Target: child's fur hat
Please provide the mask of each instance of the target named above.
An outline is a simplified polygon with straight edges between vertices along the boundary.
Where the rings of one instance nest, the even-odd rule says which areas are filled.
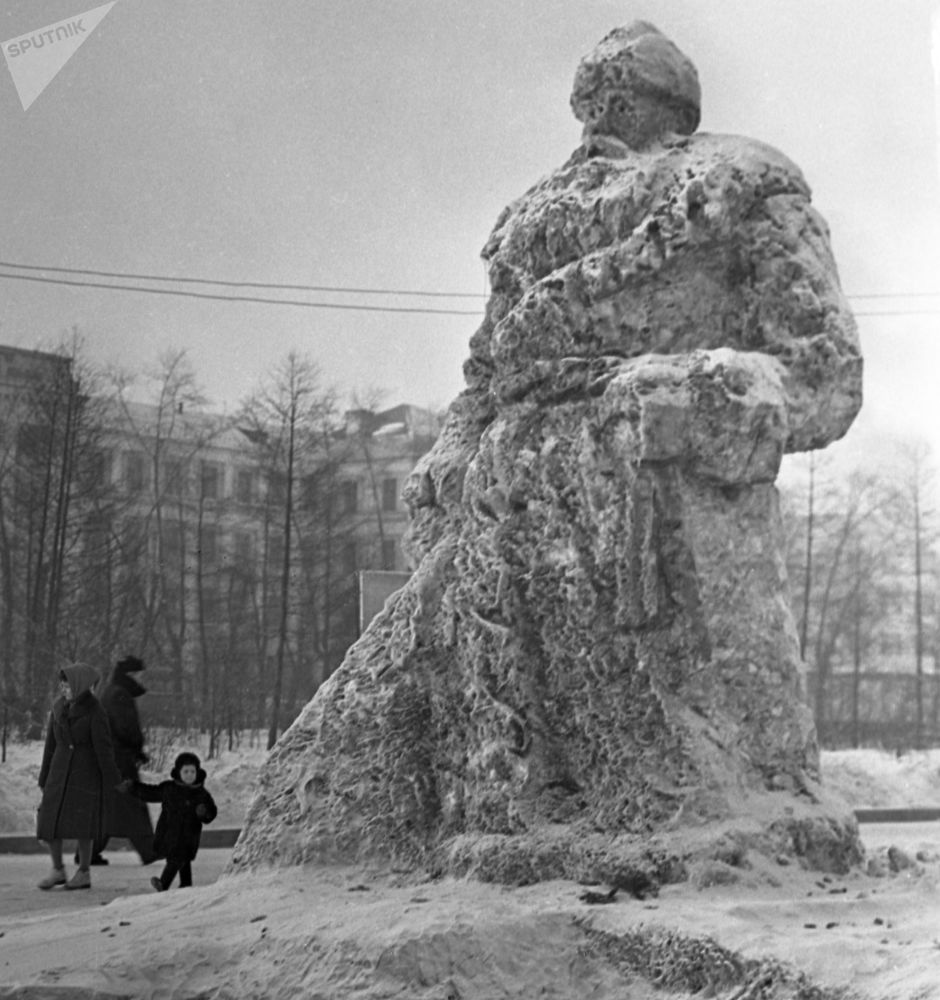
[[[188,751],[184,751],[177,756],[170,777],[177,781],[181,780],[180,774],[182,766],[189,765],[195,766],[197,771],[196,784],[201,784],[205,781],[206,773],[202,768],[200,759],[195,753]]]

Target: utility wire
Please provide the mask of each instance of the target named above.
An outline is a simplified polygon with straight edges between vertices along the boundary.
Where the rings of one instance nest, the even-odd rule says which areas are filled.
[[[0,267],[11,269],[48,272],[132,280],[213,285],[237,288],[257,288],[272,290],[326,292],[383,295],[401,295],[421,297],[450,298],[486,298],[485,294],[477,293],[454,293],[434,291],[420,291],[396,289],[385,289],[293,284],[266,283],[249,281],[239,282],[227,280],[202,278],[161,276],[146,274],[104,271],[50,266],[29,265],[0,261]]]
[[[0,279],[29,281],[67,286],[206,299],[217,301],[283,305],[295,307],[390,313],[478,316],[483,311],[394,306],[375,306],[241,295],[225,295],[208,292],[89,281],[0,272]],[[185,277],[175,277],[22,264],[0,261],[0,268],[146,281],[214,285],[223,287],[381,295],[399,295],[444,298],[487,298],[484,293],[456,293],[348,287],[247,282]],[[850,299],[895,299],[940,298],[940,292],[908,292],[904,293],[862,293],[846,295]],[[940,311],[939,307],[928,309],[873,310],[853,310],[858,317],[937,315]]]
[[[72,280],[61,278],[50,278],[31,275],[0,273],[0,279],[15,280],[85,288],[91,288],[205,299],[227,302],[243,302],[325,309],[390,313],[451,315],[480,317],[483,310],[456,310],[418,307],[400,307],[318,302],[242,295],[226,295],[203,292]]]
[[[846,298],[859,299],[875,299],[918,298],[926,297],[931,298],[940,298],[940,292],[907,292],[893,293],[883,292],[881,293],[870,293],[846,294]]]
[[[129,272],[121,272],[39,265],[30,265],[0,260],[0,267],[18,270],[38,271],[120,279],[191,284],[205,284],[237,288],[256,288],[274,290],[324,292],[446,298],[488,298],[487,293],[451,292],[340,286],[273,283],[204,278],[157,275]],[[846,298],[859,299],[940,298],[940,291],[934,292],[907,292],[846,293]],[[487,283],[487,275],[484,263],[484,288]]]
[[[940,307],[932,309],[889,310],[866,311],[858,310],[852,310],[852,315],[859,317],[873,317],[884,316],[889,317],[908,316],[931,315],[940,315]]]

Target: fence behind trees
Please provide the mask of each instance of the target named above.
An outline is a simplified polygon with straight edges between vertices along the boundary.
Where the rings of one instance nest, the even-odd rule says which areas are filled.
[[[827,675],[823,703],[823,716],[816,719],[818,736],[821,746],[830,749],[854,747],[874,747],[901,751],[940,745],[940,675],[926,672],[921,679],[922,722],[918,728],[918,706],[917,676],[912,673],[890,672],[838,672]],[[815,702],[816,673],[810,671],[808,678],[811,705]]]
[[[874,746],[903,749],[940,745],[940,509],[937,505],[937,479],[927,444],[912,440],[891,442],[890,447],[865,453],[863,465],[853,470],[811,454],[790,467],[781,500],[787,551],[787,570],[801,653],[810,673],[806,693],[823,747]]]

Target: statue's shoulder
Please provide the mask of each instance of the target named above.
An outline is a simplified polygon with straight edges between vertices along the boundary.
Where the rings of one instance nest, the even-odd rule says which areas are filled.
[[[716,179],[725,174],[759,191],[766,198],[777,194],[795,194],[810,199],[812,193],[800,168],[782,152],[769,144],[744,136],[715,133],[697,133],[681,139],[672,148],[683,153],[689,167],[698,175],[706,175],[711,171]]]
[[[534,195],[557,192],[576,187],[616,186],[620,175],[631,178],[638,173],[648,178],[675,176],[683,185],[688,177],[710,175],[717,180],[724,175],[733,176],[748,187],[756,188],[765,196],[780,193],[798,194],[810,198],[810,189],[800,168],[782,152],[767,143],[739,135],[701,132],[690,135],[670,134],[659,143],[640,151],[633,151],[613,137],[593,137],[590,143],[579,146],[563,165],[542,179],[511,207],[531,200]]]
[[[511,233],[520,229],[526,230],[544,220],[545,213],[561,203],[568,204],[580,191],[600,188],[608,177],[618,169],[615,163],[589,158],[580,146],[561,166],[543,176],[523,193],[506,205],[500,213],[482,253],[483,259],[490,259]]]

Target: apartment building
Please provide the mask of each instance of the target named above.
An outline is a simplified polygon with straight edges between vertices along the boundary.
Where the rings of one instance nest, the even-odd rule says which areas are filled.
[[[34,395],[44,387],[58,385],[62,387],[63,398],[67,394],[71,378],[71,359],[62,355],[4,345],[0,345],[0,426],[8,427],[27,417],[34,408]]]
[[[381,412],[351,410],[322,446],[298,455],[292,482],[289,534],[284,466],[275,461],[264,434],[217,415],[126,403],[109,410],[99,465],[103,489],[113,498],[108,508],[112,524],[89,525],[88,547],[110,552],[101,577],[120,604],[109,617],[151,649],[159,669],[150,675],[151,685],[168,695],[209,699],[217,672],[245,682],[278,656],[278,642],[286,641],[296,697],[302,699],[335,668],[358,633],[358,573],[363,570],[407,571],[402,539],[409,519],[400,492],[415,463],[432,445],[439,430],[439,417],[407,403]]]
[[[402,572],[410,569],[401,544],[409,519],[401,495],[404,484],[417,462],[432,446],[440,430],[441,416],[406,403],[377,413],[360,410],[347,411],[343,435],[349,444],[348,457],[343,463],[341,479],[344,505],[348,512],[357,516],[361,527],[354,540],[355,550],[347,561],[352,568]]]
[[[212,564],[227,562],[243,566],[260,552],[265,506],[270,507],[273,494],[283,487],[268,468],[251,431],[226,418],[206,413],[162,412],[152,406],[130,403],[111,409],[100,463],[102,482],[124,497],[124,520],[154,520],[159,509],[161,523],[183,523],[190,529],[199,522],[202,558]],[[409,519],[400,493],[417,460],[431,447],[440,429],[440,416],[404,403],[382,412],[349,410],[341,427],[337,428],[330,469],[334,518],[345,527],[344,567],[350,572],[365,568],[400,571],[408,569],[401,542]],[[316,501],[315,484],[324,476],[322,456],[309,453],[301,459],[296,476],[294,503],[302,508]]]
[[[74,457],[74,428],[79,399],[69,357],[0,344],[0,560],[0,692],[5,710],[28,725],[32,707],[45,697],[50,662],[58,652],[54,637],[58,613],[57,590],[62,582],[66,542],[67,470]]]

